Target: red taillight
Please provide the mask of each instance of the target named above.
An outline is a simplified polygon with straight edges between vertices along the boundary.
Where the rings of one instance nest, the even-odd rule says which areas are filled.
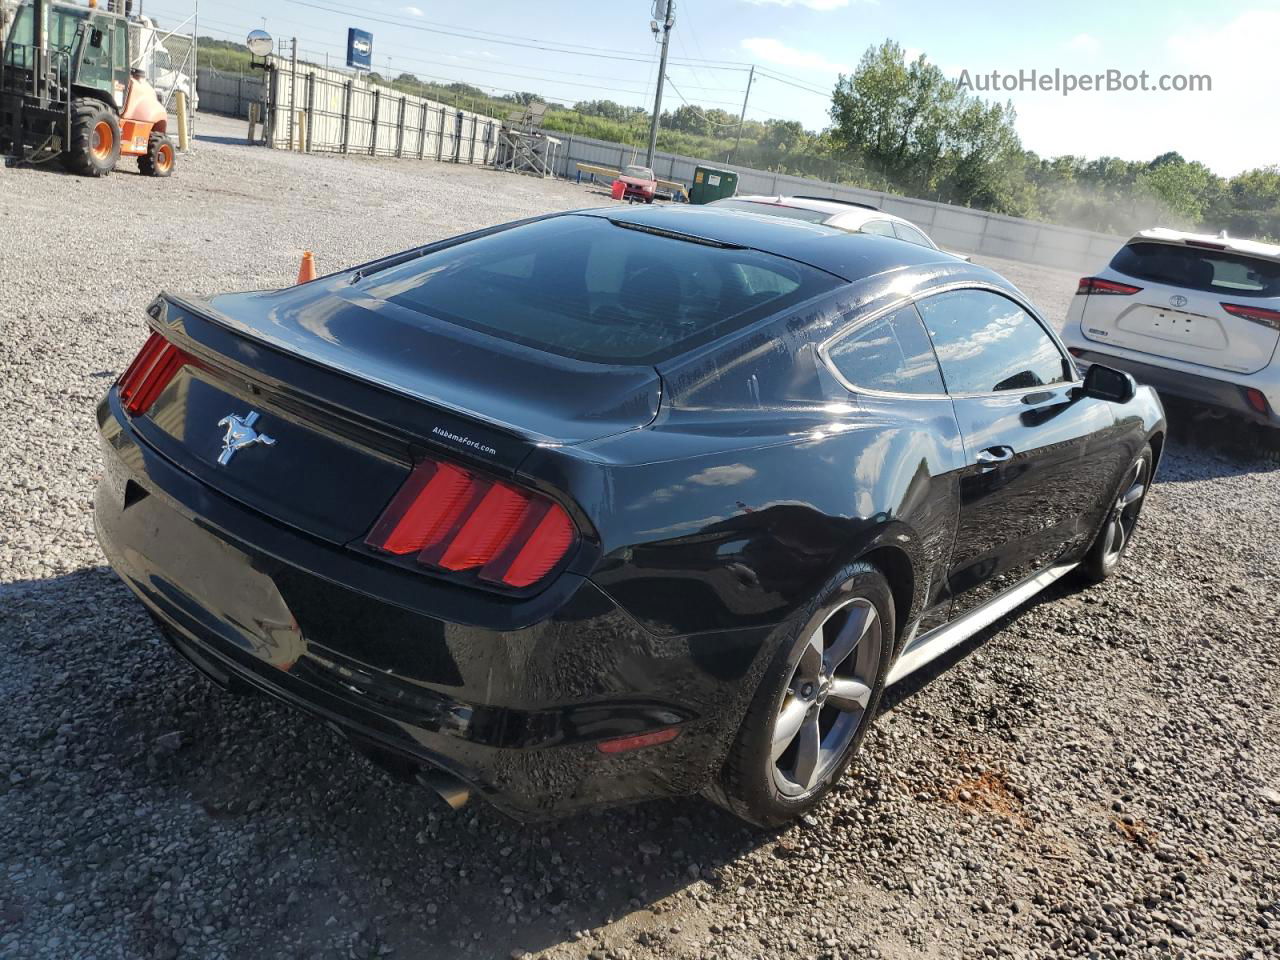
[[[1266,415],[1269,411],[1269,405],[1266,397],[1260,390],[1250,387],[1245,390],[1246,399],[1251,407],[1257,412]]]
[[[132,416],[146,412],[180,369],[192,358],[154,331],[118,382],[119,396],[126,411]]]
[[[1131,295],[1141,291],[1141,287],[1116,282],[1094,277],[1084,277],[1080,279],[1076,293],[1078,295],[1088,294],[1101,295]]]
[[[1280,311],[1252,306],[1222,302],[1221,307],[1230,314],[1271,328],[1280,331]]]
[[[475,570],[479,580],[515,588],[529,587],[543,578],[566,556],[575,541],[574,523],[559,504],[528,490],[481,476],[453,464],[423,461],[415,469],[378,520],[364,542],[377,550],[398,555],[417,554],[416,561],[425,566],[456,572]]]

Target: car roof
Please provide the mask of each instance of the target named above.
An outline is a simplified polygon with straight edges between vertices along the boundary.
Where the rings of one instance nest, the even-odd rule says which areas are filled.
[[[1140,231],[1127,241],[1126,245],[1136,242],[1151,241],[1228,251],[1280,261],[1280,245],[1265,243],[1259,241],[1231,238],[1224,235],[1216,235],[1198,234],[1166,228],[1151,228]]]
[[[848,201],[831,200],[813,197],[746,195],[732,197],[731,199],[755,203],[811,210],[831,214],[833,219],[838,217],[842,225],[848,228],[855,228],[871,220],[885,220],[908,223],[905,219],[888,213],[871,206]]]
[[[941,262],[956,263],[958,259],[935,249],[881,236],[849,232],[835,227],[708,205],[699,206],[679,205],[636,208],[613,207],[576,211],[577,215],[591,215],[687,237],[746,247],[807,264],[851,282],[898,268]]]

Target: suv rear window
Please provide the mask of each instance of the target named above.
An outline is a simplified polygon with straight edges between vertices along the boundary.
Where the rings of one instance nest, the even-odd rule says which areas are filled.
[[[1112,269],[1134,278],[1233,296],[1280,297],[1280,263],[1225,251],[1154,242],[1139,242],[1126,245],[1117,252],[1110,264]]]
[[[571,358],[601,363],[654,364],[840,285],[839,279],[790,260],[747,249],[726,248],[618,225],[599,215],[560,215],[456,244],[372,275],[363,285],[367,293],[416,311],[498,337]]]

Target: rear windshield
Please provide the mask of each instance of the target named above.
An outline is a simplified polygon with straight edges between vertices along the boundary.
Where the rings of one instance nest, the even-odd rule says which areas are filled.
[[[639,179],[651,180],[655,178],[652,170],[648,168],[640,166],[628,166],[623,170],[624,175]]]
[[[1280,296],[1280,263],[1224,251],[1153,242],[1140,242],[1126,245],[1112,258],[1111,268],[1134,278],[1233,296],[1272,297]]]
[[[720,208],[736,209],[759,214],[799,220],[811,223],[823,223],[831,218],[832,214],[823,211],[787,206],[779,204],[733,199],[724,199],[710,205]]]
[[[371,295],[475,330],[571,358],[602,363],[653,364],[838,286],[840,281],[824,272],[778,257],[746,249],[723,248],[619,226],[600,216],[562,215],[509,229],[451,246],[373,275],[363,285]]]

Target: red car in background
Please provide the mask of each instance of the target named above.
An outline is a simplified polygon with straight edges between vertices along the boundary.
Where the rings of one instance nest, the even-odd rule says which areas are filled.
[[[652,203],[656,194],[657,184],[656,177],[653,171],[649,168],[637,165],[628,165],[622,171],[617,181],[623,184],[623,191],[621,199],[630,201],[641,200],[646,203]]]

